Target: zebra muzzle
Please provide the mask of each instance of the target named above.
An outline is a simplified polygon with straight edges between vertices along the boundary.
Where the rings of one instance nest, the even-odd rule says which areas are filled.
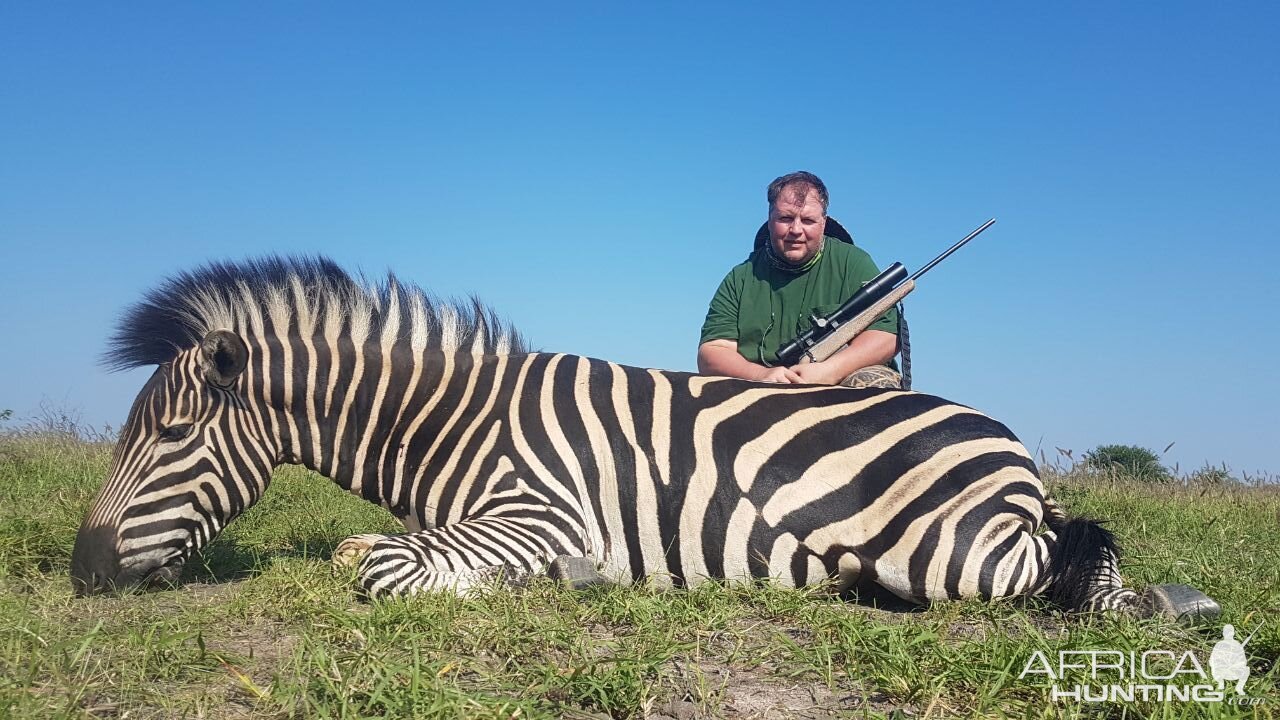
[[[71,565],[71,581],[74,594],[80,597],[108,592],[116,588],[116,579],[120,572],[119,560],[115,548],[116,533],[108,527],[82,528],[76,536]]]
[[[171,586],[177,583],[185,564],[185,556],[179,553],[159,562],[147,562],[122,565],[116,549],[116,533],[109,527],[81,528],[77,536],[71,562],[71,583],[74,594],[79,597],[122,591],[137,588],[153,588]]]

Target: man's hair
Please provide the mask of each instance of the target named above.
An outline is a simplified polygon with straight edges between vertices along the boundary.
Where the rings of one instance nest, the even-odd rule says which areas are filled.
[[[816,192],[821,203],[824,215],[827,211],[829,200],[828,190],[822,180],[812,173],[805,171],[797,171],[777,178],[770,183],[767,189],[767,199],[770,210],[774,207],[775,202],[785,191],[789,190],[802,198],[806,197],[810,191]]]

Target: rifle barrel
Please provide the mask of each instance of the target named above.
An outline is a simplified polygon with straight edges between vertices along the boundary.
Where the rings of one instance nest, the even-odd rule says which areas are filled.
[[[978,228],[923,267],[908,279],[915,280],[920,277],[954,252],[960,248],[989,227],[995,222],[995,218],[991,218]]]

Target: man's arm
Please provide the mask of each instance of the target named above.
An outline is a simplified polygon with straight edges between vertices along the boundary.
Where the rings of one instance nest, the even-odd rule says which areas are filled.
[[[735,341],[726,339],[714,339],[703,343],[698,347],[697,362],[699,373],[706,375],[715,375],[767,382],[792,383],[805,382],[798,373],[791,369],[783,367],[767,368],[749,361],[740,355]]]
[[[786,367],[766,368],[749,361],[738,353],[738,342],[731,338],[738,330],[740,284],[734,280],[734,271],[730,270],[712,298],[702,330],[702,341],[698,348],[697,361],[699,372],[705,375],[715,375],[760,381],[787,383],[800,382],[799,376]]]
[[[897,344],[897,336],[890,332],[868,329],[855,337],[850,343],[823,362],[799,364],[790,369],[801,378],[800,382],[832,385],[840,383],[846,377],[861,368],[886,363],[896,354]]]

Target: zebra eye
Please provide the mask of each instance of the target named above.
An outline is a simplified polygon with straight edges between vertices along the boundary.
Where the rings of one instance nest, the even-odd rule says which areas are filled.
[[[169,426],[164,428],[160,431],[159,436],[162,441],[175,441],[180,440],[188,436],[192,429],[192,424],[188,423],[182,423]]]

